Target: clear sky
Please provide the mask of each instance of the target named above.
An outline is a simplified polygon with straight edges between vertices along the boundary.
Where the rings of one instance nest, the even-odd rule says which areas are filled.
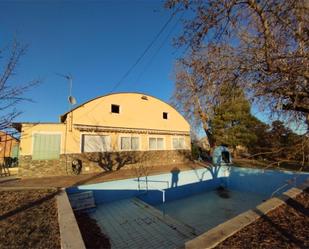
[[[32,79],[42,79],[42,84],[28,92],[26,96],[32,98],[34,103],[24,103],[19,107],[24,112],[17,121],[32,121],[51,122],[58,121],[59,116],[68,110],[67,98],[68,94],[68,84],[66,80],[56,75],[56,73],[65,74],[70,73],[73,77],[73,94],[79,104],[97,96],[109,93],[120,79],[133,64],[153,39],[170,17],[171,13],[163,7],[162,1],[60,1],[2,1],[0,3],[0,41],[1,47],[5,46],[16,36],[19,41],[29,45],[29,50],[21,61],[13,81],[26,82]],[[172,45],[172,39],[180,30],[181,24],[177,15],[169,24],[158,40],[128,77],[121,84],[115,91],[137,91],[152,95],[169,102],[173,90],[172,72],[175,59],[181,55],[181,51],[175,49]]]
[[[0,47],[2,48],[9,44],[15,36],[21,42],[29,45],[29,49],[20,62],[17,72],[13,79],[14,82],[23,83],[35,79],[41,79],[42,83],[25,95],[33,100],[33,102],[23,102],[18,108],[24,112],[15,121],[32,122],[58,122],[60,115],[68,111],[68,82],[56,74],[71,74],[73,78],[73,95],[79,104],[98,96],[110,93],[122,77],[135,62],[168,21],[166,28],[159,38],[148,51],[144,57],[114,91],[124,91],[141,92],[158,97],[166,102],[170,101],[174,89],[173,70],[175,60],[183,55],[183,51],[172,46],[172,40],[181,30],[180,16],[176,14],[170,22],[168,22],[172,12],[163,8],[164,1],[156,0],[129,0],[89,1],[79,0],[73,1],[39,0],[25,0],[13,1],[0,0]],[[254,106],[251,112],[263,121],[267,121],[267,116]]]

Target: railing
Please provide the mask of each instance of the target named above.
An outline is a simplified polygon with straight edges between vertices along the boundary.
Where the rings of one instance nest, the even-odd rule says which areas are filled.
[[[148,180],[147,176],[146,178],[145,176],[145,180],[141,180],[139,176],[137,179],[138,183],[139,190],[140,188],[140,182],[146,182],[146,188],[148,191],[148,184],[149,182],[154,183],[165,183],[167,184],[167,188],[171,187],[170,186],[169,183],[169,181],[152,180]]]
[[[294,184],[292,183],[296,184],[296,180],[298,176],[296,176],[292,178],[284,181],[287,182],[278,188],[271,194],[271,198],[278,192],[282,189],[288,186]]]
[[[140,182],[146,182],[146,191],[142,192],[140,195],[148,193],[149,188],[148,186],[148,182],[159,183],[165,183],[167,184],[167,188],[169,188],[169,181],[152,180],[149,181],[147,177],[148,176],[145,176],[145,180],[141,180],[139,176],[137,179],[138,183],[138,189],[141,190],[140,186]],[[163,207],[162,205],[163,217],[165,214],[165,206],[164,206],[166,199],[165,190],[163,189],[155,188],[151,188],[151,190],[154,190],[162,192],[162,201]]]

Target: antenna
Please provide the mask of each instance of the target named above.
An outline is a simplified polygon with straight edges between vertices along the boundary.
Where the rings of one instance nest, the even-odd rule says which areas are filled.
[[[75,105],[76,104],[76,100],[73,96],[69,96],[68,98],[68,102],[72,105]]]
[[[76,104],[77,102],[75,98],[75,97],[72,96],[72,90],[73,78],[71,74],[63,75],[65,74],[54,73],[57,75],[68,80],[69,88],[69,90],[68,101],[71,106]]]

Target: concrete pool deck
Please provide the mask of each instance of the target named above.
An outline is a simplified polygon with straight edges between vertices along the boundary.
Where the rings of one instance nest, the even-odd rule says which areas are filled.
[[[165,216],[159,211],[136,198],[131,198],[101,205],[97,207],[94,213],[90,214],[92,218],[96,219],[103,233],[109,236],[112,248],[120,249],[121,248],[147,248],[164,249],[181,247],[185,242],[197,236],[194,229],[166,215]]]

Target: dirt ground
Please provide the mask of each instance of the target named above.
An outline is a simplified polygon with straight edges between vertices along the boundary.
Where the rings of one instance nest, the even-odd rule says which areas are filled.
[[[110,242],[108,238],[102,233],[100,228],[97,224],[95,220],[90,217],[85,213],[75,213],[75,216],[81,233],[85,244],[86,248],[91,249],[95,248],[98,249],[107,249],[111,248]]]
[[[288,200],[287,204],[281,206],[267,215],[261,218],[252,224],[246,227],[221,243],[216,248],[221,249],[226,248],[287,248],[309,248],[309,188],[304,193],[293,199]]]
[[[0,188],[3,187],[65,187],[76,186],[86,184],[123,179],[137,177],[136,170],[132,169],[122,169],[118,171],[95,173],[97,174],[88,174],[73,176],[57,176],[53,177],[31,178],[15,179],[9,178],[0,180]],[[149,174],[151,175],[169,172],[176,167],[180,170],[188,170],[201,167],[201,166],[191,163],[192,164],[169,165],[159,166],[155,166],[149,169]]]
[[[57,206],[55,196],[58,190],[24,190],[22,191],[0,191],[0,248],[11,249],[24,249],[29,248],[33,249],[37,248],[52,249],[60,248],[60,237],[58,221]]]

